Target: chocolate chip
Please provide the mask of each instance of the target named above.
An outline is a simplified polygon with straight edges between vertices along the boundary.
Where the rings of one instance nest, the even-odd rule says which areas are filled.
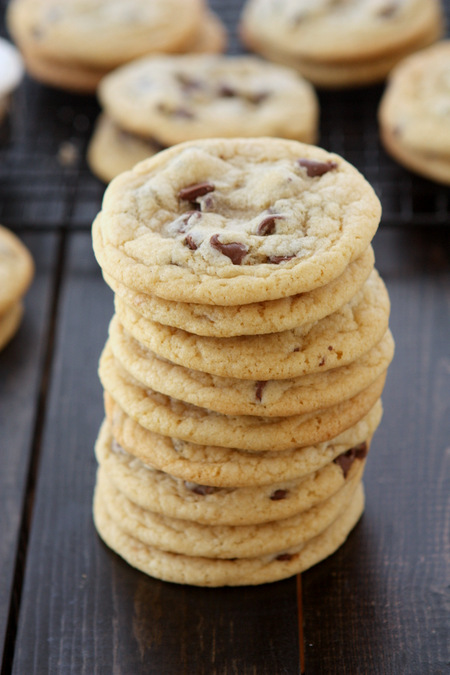
[[[258,226],[256,234],[260,236],[266,236],[274,233],[276,226],[276,219],[281,219],[285,217],[281,215],[271,215],[266,217],[262,220]]]
[[[217,491],[219,488],[197,484],[193,482],[188,481],[184,481],[185,487],[196,494],[203,496],[207,495],[212,494]]]
[[[329,345],[331,346],[328,346],[328,350],[331,351],[333,351],[333,346]]]
[[[243,259],[247,253],[248,249],[245,245],[238,242],[224,243],[220,242],[218,238],[218,234],[214,234],[210,239],[210,243],[213,248],[219,251],[226,256],[231,260],[233,264],[237,265],[241,264]]]
[[[323,366],[325,363],[325,357],[322,357],[319,363],[319,367]]]
[[[356,446],[352,449],[355,453],[355,457],[358,459],[363,459],[367,456],[369,449],[367,442],[362,442],[362,443]]]
[[[275,264],[279,264],[285,261],[291,260],[292,259],[296,257],[295,255],[290,255],[292,256],[272,256],[268,257],[267,262],[270,263]]]
[[[214,191],[215,187],[213,184],[206,182],[191,185],[181,189],[178,194],[179,199],[190,201],[193,201],[198,198],[210,192]]]
[[[184,243],[190,250],[197,250],[198,247],[196,243],[193,239],[191,235],[188,234],[184,240],[183,244]]]
[[[287,497],[288,491],[283,489],[279,489],[274,491],[270,497],[270,499],[274,501],[283,500]]]
[[[308,177],[319,177],[328,172],[337,168],[338,164],[332,161],[322,162],[309,159],[303,158],[296,161],[302,167],[306,168]]]
[[[274,558],[279,561],[290,561],[293,557],[293,555],[288,553],[284,553],[279,555]]]
[[[261,401],[262,399],[262,395],[265,387],[267,383],[267,381],[258,381],[256,384],[255,394],[256,400]]]
[[[227,84],[223,83],[219,85],[218,94],[219,96],[227,98],[237,97],[239,95],[235,88],[234,88]]]
[[[368,446],[366,442],[364,442],[356,446],[343,453],[333,460],[337,465],[341,467],[345,479],[355,459],[363,459],[367,456],[368,452]]]

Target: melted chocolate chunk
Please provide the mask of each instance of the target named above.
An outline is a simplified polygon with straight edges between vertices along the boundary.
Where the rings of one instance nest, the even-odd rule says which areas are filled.
[[[214,234],[210,239],[210,243],[213,248],[219,251],[230,259],[234,265],[240,265],[248,250],[246,246],[238,242],[224,243],[220,242],[218,238],[218,234]]]
[[[267,261],[268,263],[277,264],[290,260],[296,257],[295,255],[290,255],[292,256],[270,256]]]
[[[274,558],[279,561],[290,561],[293,557],[293,555],[288,553],[284,553],[279,555]]]
[[[212,494],[218,490],[219,488],[197,484],[189,481],[184,481],[185,487],[196,494],[203,496],[207,495]]]
[[[258,226],[256,234],[260,236],[266,236],[274,233],[276,226],[276,219],[282,219],[285,217],[281,215],[271,215],[266,217],[262,220]]]
[[[194,184],[181,189],[178,194],[179,199],[190,201],[193,201],[198,198],[210,192],[214,191],[215,187],[212,183],[204,182],[202,183]]]
[[[188,234],[184,240],[184,244],[191,250],[197,250],[198,246],[197,245],[193,239],[191,235]]]
[[[267,381],[259,381],[257,382],[256,383],[255,396],[258,401],[262,401],[262,395],[265,387],[267,383]]]
[[[276,501],[283,500],[287,497],[288,491],[283,489],[279,489],[274,491],[270,497],[271,500]]]
[[[368,444],[364,442],[356,446],[343,453],[333,460],[338,466],[340,466],[343,472],[344,478],[346,478],[353,463],[355,459],[363,459],[367,456],[368,452]]]
[[[226,98],[231,98],[239,96],[239,94],[235,88],[225,83],[223,83],[219,85],[218,92],[218,96]]]
[[[338,164],[332,161],[323,162],[304,158],[297,160],[297,161],[300,166],[306,168],[307,174],[310,177],[319,177],[328,172],[333,170],[337,168]]]

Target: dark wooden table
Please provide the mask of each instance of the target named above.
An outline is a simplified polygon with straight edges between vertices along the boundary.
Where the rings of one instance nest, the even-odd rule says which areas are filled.
[[[438,675],[450,672],[449,621],[450,295],[450,190],[412,176],[385,157],[376,135],[375,112],[381,89],[373,88],[352,94],[322,94],[322,145],[342,153],[362,169],[379,192],[386,213],[374,242],[378,268],[387,285],[392,301],[391,327],[397,343],[384,394],[385,416],[372,444],[366,475],[367,506],[364,516],[343,547],[335,555],[299,577],[259,587],[208,589],[180,586],[154,580],[134,570],[101,543],[92,525],[91,506],[96,467],[93,446],[103,413],[97,364],[112,313],[112,292],[105,286],[92,252],[89,225],[99,207],[104,187],[90,175],[83,156],[98,108],[93,99],[64,95],[27,80],[18,92],[11,122],[0,134],[0,222],[14,230],[30,248],[36,263],[36,278],[26,300],[26,318],[14,341],[0,354],[0,675],[92,674],[154,675],[273,675],[305,673],[309,675]],[[74,163],[61,162],[61,150],[67,142],[76,150]],[[230,21],[230,4],[217,2],[212,4]],[[353,116],[342,115],[352,102]]]

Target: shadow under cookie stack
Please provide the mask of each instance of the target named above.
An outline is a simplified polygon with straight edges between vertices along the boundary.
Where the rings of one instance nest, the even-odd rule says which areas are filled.
[[[371,439],[382,417],[381,394],[394,347],[388,326],[389,300],[384,284],[375,270],[371,242],[380,220],[380,205],[371,187],[357,171],[340,157],[295,141],[259,138],[194,141],[167,150],[114,179],[106,191],[102,208],[93,225],[94,250],[105,279],[115,293],[115,312],[100,363],[100,378],[104,389],[106,417],[95,446],[99,467],[94,503],[95,524],[103,541],[132,565],[150,575],[168,581],[205,586],[257,584],[279,580],[300,572],[329,556],[343,543],[364,509],[362,477]]]

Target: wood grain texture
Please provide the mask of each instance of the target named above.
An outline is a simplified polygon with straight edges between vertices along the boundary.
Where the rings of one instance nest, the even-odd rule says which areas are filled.
[[[13,597],[13,582],[19,549],[20,530],[24,513],[26,492],[33,488],[28,483],[33,447],[33,439],[49,326],[50,304],[57,252],[56,235],[39,236],[33,235],[23,236],[18,234],[32,254],[36,262],[36,276],[25,300],[25,314],[18,332],[0,354],[0,546],[0,656],[3,652],[6,630]]]
[[[342,674],[342,663],[354,675],[394,675],[398,673],[432,673],[436,675],[448,672],[448,576],[450,560],[448,521],[450,430],[450,286],[448,233],[417,232],[379,232],[375,241],[377,265],[388,286],[392,304],[391,325],[396,343],[396,353],[389,374],[383,399],[385,409],[384,418],[372,444],[365,479],[367,498],[365,515],[343,548],[332,558],[303,575],[306,663],[306,673]]]

